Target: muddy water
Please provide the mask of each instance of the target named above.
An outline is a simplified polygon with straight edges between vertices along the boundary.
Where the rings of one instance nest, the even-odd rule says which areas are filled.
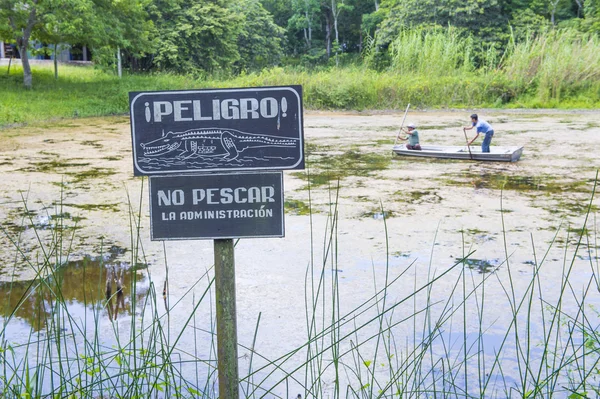
[[[67,261],[41,278],[30,280],[5,281],[0,283],[0,297],[4,298],[0,315],[5,320],[12,316],[24,321],[36,332],[48,328],[48,323],[52,318],[58,298],[66,302],[72,317],[93,320],[95,313],[104,318],[114,319],[131,316],[131,287],[135,285],[136,301],[144,301],[148,285],[144,274],[134,270],[124,263],[113,264],[114,252],[107,256],[92,258],[86,257],[77,261]],[[125,291],[118,289],[113,273],[119,280],[120,287],[126,287]],[[107,287],[107,280],[112,284]]]
[[[540,265],[540,285],[545,301],[557,298],[566,265],[574,265],[568,280],[578,292],[598,273],[597,213],[600,199],[591,197],[600,160],[600,111],[479,111],[496,130],[492,145],[525,146],[524,154],[518,163],[501,163],[401,158],[390,154],[402,113],[306,113],[305,136],[309,172],[285,172],[286,237],[282,239],[245,239],[236,245],[236,263],[239,341],[249,348],[259,314],[261,320],[255,350],[271,360],[306,342],[305,288],[325,262],[327,283],[333,275],[339,277],[340,313],[345,314],[369,299],[388,276],[402,276],[387,293],[389,304],[400,301],[427,281],[447,271],[428,294],[420,293],[414,301],[396,308],[394,317],[411,314],[428,301],[450,302],[463,269],[473,284],[485,280],[485,311],[482,321],[475,307],[455,313],[458,320],[465,319],[468,337],[482,325],[486,327],[485,346],[494,347],[511,321],[511,314],[497,309],[509,309],[506,287],[511,282],[517,296],[526,291],[536,265]],[[139,278],[159,294],[168,277],[167,295],[170,327],[175,336],[184,327],[195,302],[204,292],[212,274],[213,250],[211,241],[150,242],[146,182],[133,177],[128,119],[118,117],[102,119],[81,119],[44,126],[22,127],[0,131],[0,172],[0,218],[4,232],[0,240],[2,291],[6,297],[10,280],[19,293],[26,290],[46,252],[65,262],[100,256],[105,247],[125,248],[110,259],[116,264],[147,263]],[[462,145],[465,139],[461,127],[468,122],[468,112],[410,112],[407,121],[417,124],[423,144]],[[16,314],[6,331],[13,338],[36,326],[33,307],[30,314]],[[186,330],[177,345],[208,353],[210,339],[204,336],[201,344],[194,343],[194,334]],[[197,321],[210,331],[211,305],[207,303]],[[393,332],[399,337],[409,336],[415,325],[399,325]],[[446,331],[449,341],[463,335],[464,323]],[[542,314],[533,314],[533,331],[542,331]],[[241,370],[248,370],[249,350],[241,350]],[[96,275],[88,278],[96,284],[105,269],[98,263]],[[330,234],[331,212],[336,214],[334,234]],[[58,227],[65,239],[58,246],[55,233]],[[123,320],[143,311],[123,311]],[[577,307],[575,299],[565,299],[564,306]],[[71,296],[70,303],[81,306],[81,297]],[[329,247],[336,256],[323,261]],[[593,289],[589,299],[599,300],[597,291]],[[289,369],[293,368],[302,358],[289,361]],[[113,333],[107,333],[106,342],[114,342]],[[127,283],[125,293],[131,295],[133,287]],[[583,230],[583,245],[576,246]],[[102,292],[93,295],[102,303]],[[444,313],[434,308],[433,317]],[[306,272],[314,264],[314,274]],[[275,390],[283,396],[283,386]]]

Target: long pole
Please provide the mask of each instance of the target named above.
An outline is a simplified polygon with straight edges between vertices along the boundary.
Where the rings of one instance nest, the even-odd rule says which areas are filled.
[[[407,106],[403,119],[401,125],[400,129],[396,137],[396,139],[394,143],[394,147],[397,144],[398,140],[399,137],[402,131],[403,126],[410,106],[410,102]]]
[[[463,127],[463,131],[465,138],[466,142],[470,157],[471,160],[473,160],[473,157],[471,152],[469,143],[466,133],[465,129]]]
[[[235,274],[234,247],[232,239],[215,239],[214,244],[215,270],[216,307],[217,327],[217,345],[218,363],[219,397],[225,399],[239,399],[239,386],[237,340],[236,302],[235,287]]]

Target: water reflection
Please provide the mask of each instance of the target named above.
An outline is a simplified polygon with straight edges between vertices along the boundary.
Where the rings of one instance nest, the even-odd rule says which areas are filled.
[[[467,258],[465,259],[461,259],[461,262],[467,267],[472,270],[476,271],[481,274],[493,272],[497,270],[498,266],[499,260],[487,260]]]
[[[392,212],[390,211],[379,212],[368,212],[363,215],[367,217],[371,217],[374,219],[380,220],[389,218],[394,216]]]
[[[102,258],[84,258],[83,260],[69,262],[61,266],[46,278],[27,281],[0,282],[0,296],[3,302],[0,306],[0,316],[5,318],[16,317],[25,321],[35,331],[43,330],[56,312],[63,306],[72,317],[84,319],[91,317],[94,311],[100,311],[108,317],[114,319],[120,314],[131,314],[132,288],[137,302],[143,301],[147,291],[146,277],[139,270],[124,263],[116,264],[107,264]]]

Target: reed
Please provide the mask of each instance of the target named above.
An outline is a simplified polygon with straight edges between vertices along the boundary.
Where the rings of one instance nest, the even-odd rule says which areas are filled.
[[[599,91],[600,65],[600,40],[596,34],[586,34],[567,29],[565,30],[553,30],[534,36],[530,36],[519,42],[512,41],[506,51],[505,60],[502,69],[508,79],[515,81],[519,87],[531,87],[530,92],[542,103],[552,102],[558,104],[566,97],[572,96],[576,93],[590,89]]]
[[[391,69],[401,75],[412,74],[423,76],[453,76],[471,73],[475,71],[475,58],[477,54],[476,48],[472,37],[462,35],[454,28],[446,29],[420,29],[402,30],[390,46],[391,60]]]

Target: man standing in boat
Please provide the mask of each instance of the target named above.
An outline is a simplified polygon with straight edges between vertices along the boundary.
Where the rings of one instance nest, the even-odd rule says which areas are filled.
[[[407,134],[409,135],[405,138],[399,138],[402,140],[408,140],[408,144],[406,144],[406,148],[410,150],[421,150],[421,148],[419,142],[419,136],[415,124],[411,123],[410,122],[407,126],[408,131],[402,128],[400,129]]]
[[[490,153],[490,146],[494,132],[494,131],[490,124],[483,120],[479,120],[478,115],[473,113],[471,116],[472,126],[463,127],[463,131],[470,130],[476,127],[476,135],[468,144],[469,146],[479,137],[480,133],[484,133],[485,135],[481,148],[483,153]]]

